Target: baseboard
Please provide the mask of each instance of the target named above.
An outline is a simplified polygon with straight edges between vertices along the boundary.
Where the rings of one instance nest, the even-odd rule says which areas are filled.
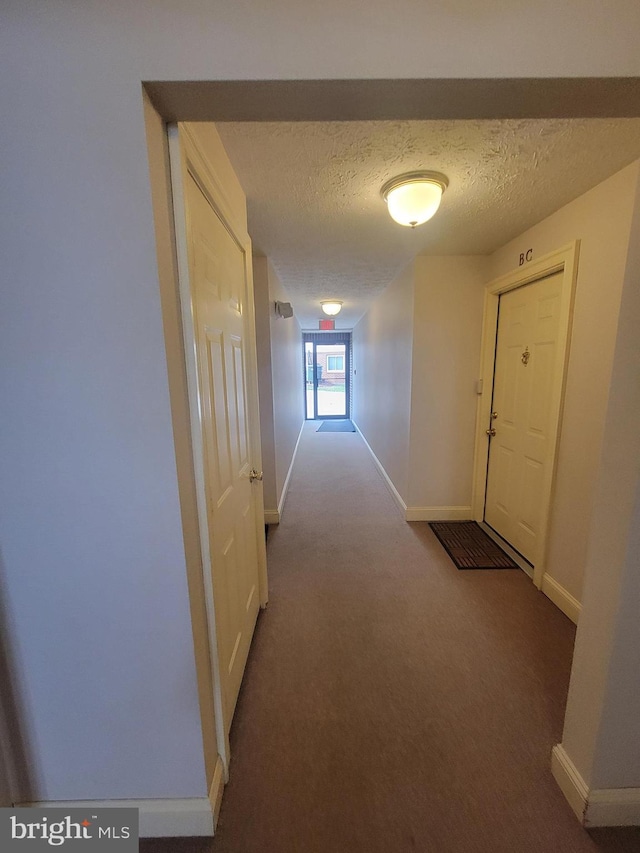
[[[407,506],[388,475],[382,464],[371,447],[357,424],[352,418],[352,422],[370,453],[377,469],[383,478],[396,503],[404,515],[407,510]]]
[[[581,610],[581,603],[575,598],[551,576],[546,572],[542,579],[541,589],[560,610],[577,625]]]
[[[405,511],[405,517],[406,521],[456,521],[460,520],[464,521],[472,518],[471,506],[433,506],[429,507],[407,507]]]
[[[640,826],[640,788],[622,788],[618,789],[604,789],[590,791],[584,821],[584,826],[589,827],[629,826]]]
[[[202,798],[141,800],[135,799],[113,800],[42,801],[20,804],[40,808],[61,808],[65,809],[78,808],[86,809],[97,808],[137,808],[139,812],[139,834],[141,838],[204,836],[212,837],[214,833],[214,814],[212,808],[212,801],[207,797]]]
[[[587,827],[640,826],[640,788],[596,789],[590,791],[587,785],[560,743],[553,748],[551,764],[552,773],[562,792],[582,825]]]
[[[220,812],[225,783],[224,776],[224,768],[222,759],[218,756],[214,772],[212,783],[209,794],[209,799],[213,816],[214,833],[217,825]]]
[[[584,819],[589,793],[587,785],[561,744],[557,744],[552,750],[551,763],[552,773],[561,790],[580,822],[584,824]]]
[[[298,449],[305,424],[303,420],[299,433],[293,452],[289,467],[278,505],[278,521],[273,523],[278,523],[282,517],[287,494]]]
[[[268,510],[264,509],[264,524],[279,524],[280,520],[280,514],[278,510]]]

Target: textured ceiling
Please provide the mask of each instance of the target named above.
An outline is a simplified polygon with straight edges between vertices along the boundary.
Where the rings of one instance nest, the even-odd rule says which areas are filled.
[[[249,229],[256,251],[268,255],[288,292],[302,327],[317,329],[320,299],[335,297],[345,300],[336,327],[351,328],[401,268],[418,254],[487,254],[640,156],[640,119],[556,119],[552,120],[217,123],[217,128],[248,199]],[[435,218],[413,231],[392,222],[379,195],[381,185],[396,174],[424,168],[444,172],[451,181]]]

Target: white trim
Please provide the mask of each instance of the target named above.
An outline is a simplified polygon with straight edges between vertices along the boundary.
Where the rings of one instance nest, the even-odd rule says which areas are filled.
[[[562,792],[581,823],[583,823],[589,792],[587,785],[561,744],[557,744],[552,750],[551,763],[551,771]]]
[[[277,510],[278,519],[279,520],[273,523],[278,523],[282,517],[285,503],[289,487],[294,465],[298,449],[304,428],[305,424],[305,420],[303,420],[300,429],[298,436],[291,459],[287,475],[284,483]]]
[[[137,808],[139,812],[139,834],[141,838],[203,836],[214,836],[214,817],[209,797],[181,799],[135,799],[113,800],[42,801],[19,804],[19,807],[26,806],[38,808],[86,809],[97,808]]]
[[[551,766],[552,773],[562,792],[582,825],[586,827],[629,826],[640,826],[640,788],[595,789],[591,791],[560,743],[552,749]]]
[[[351,419],[357,431],[371,455],[375,465],[381,475],[399,508],[400,508],[403,514],[407,512],[407,506],[378,458],[364,436],[357,423]]]
[[[573,622],[577,625],[581,610],[581,603],[573,596],[557,581],[546,572],[542,578],[541,591]]]
[[[553,414],[555,437],[554,449],[543,493],[538,551],[534,560],[534,583],[540,589],[545,571],[549,521],[556,471],[557,451],[562,422],[562,411],[573,307],[577,276],[579,241],[573,242],[524,267],[520,267],[487,284],[485,291],[480,382],[484,392],[479,395],[477,408],[472,507],[474,519],[479,522],[484,521],[484,516],[489,448],[486,429],[490,422],[499,300],[500,295],[558,272],[563,272],[559,334],[558,362],[551,395],[550,408]]]
[[[405,511],[405,520],[409,522],[424,521],[463,521],[472,519],[471,506],[432,506],[430,507],[407,507]]]
[[[279,524],[280,520],[280,513],[277,509],[275,510],[264,510],[264,523],[268,525],[275,525]]]
[[[218,756],[215,768],[211,787],[209,793],[209,799],[211,808],[213,815],[213,820],[214,832],[217,825],[220,812],[225,783],[225,775],[224,766],[220,756]]]
[[[620,788],[618,789],[610,789],[592,790],[589,795],[584,822],[585,827],[616,826],[640,826],[640,788]]]

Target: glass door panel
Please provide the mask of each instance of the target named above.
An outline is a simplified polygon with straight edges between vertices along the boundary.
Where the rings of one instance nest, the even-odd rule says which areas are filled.
[[[316,397],[317,401],[316,406],[316,418],[333,417],[347,418],[347,403],[346,384],[347,356],[345,344],[325,344],[317,343],[315,356],[317,382]]]
[[[315,404],[316,384],[314,380],[314,366],[315,362],[314,345],[312,342],[305,342],[305,387],[306,391],[305,395],[306,405],[306,419],[315,419]]]

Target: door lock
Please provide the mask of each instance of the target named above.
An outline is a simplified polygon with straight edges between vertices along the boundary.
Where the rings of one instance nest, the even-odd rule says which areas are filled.
[[[249,479],[252,484],[255,481],[263,481],[263,471],[259,472],[255,469],[251,469],[249,475]]]
[[[486,434],[491,437],[492,437],[496,435],[496,429],[494,428],[490,428],[486,430]]]

